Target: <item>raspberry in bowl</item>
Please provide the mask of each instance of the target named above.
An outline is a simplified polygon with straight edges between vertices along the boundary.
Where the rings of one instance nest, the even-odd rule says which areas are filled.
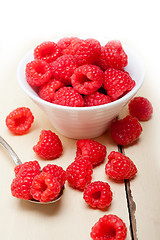
[[[56,39],[53,40],[56,51],[59,49],[59,54],[54,53],[52,48],[51,55],[55,56],[53,62],[43,62],[50,52],[47,49],[43,54],[43,59],[34,59],[34,52],[36,48],[29,51],[22,59],[19,64],[17,73],[19,83],[24,92],[45,112],[48,118],[58,132],[69,138],[80,139],[97,137],[103,134],[108,128],[112,120],[118,115],[121,110],[137,92],[143,83],[145,72],[142,60],[133,50],[126,46],[122,45],[120,41],[100,40],[87,38],[70,37],[72,38]],[[41,60],[40,68],[36,63]],[[43,90],[43,95],[48,97],[42,97],[42,88]],[[27,69],[27,64],[32,65]],[[39,83],[35,84],[35,79]],[[33,64],[35,60],[36,64]]]

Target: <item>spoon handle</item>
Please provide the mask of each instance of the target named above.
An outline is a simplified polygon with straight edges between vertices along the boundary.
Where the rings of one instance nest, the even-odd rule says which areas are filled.
[[[0,143],[8,152],[12,158],[16,165],[18,165],[22,164],[22,163],[18,156],[17,155],[8,143],[0,136]]]

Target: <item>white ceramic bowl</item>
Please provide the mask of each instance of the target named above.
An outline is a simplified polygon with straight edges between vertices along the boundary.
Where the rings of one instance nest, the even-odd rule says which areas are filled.
[[[33,60],[33,50],[29,51],[23,58],[20,62],[18,68],[17,74],[19,83],[21,87],[28,96],[45,112],[48,118],[55,128],[62,134],[67,137],[77,139],[88,138],[92,138],[97,137],[101,135],[106,131],[109,126],[111,121],[118,115],[121,110],[128,102],[137,92],[141,86],[144,80],[145,71],[143,63],[139,57],[132,50],[125,46],[123,47],[128,56],[128,64],[125,70],[129,72],[131,76],[135,81],[136,85],[130,92],[120,99],[110,103],[104,105],[91,107],[70,107],[53,104],[44,100],[40,98],[37,94],[30,86],[27,82],[25,76],[25,69],[27,63]]]

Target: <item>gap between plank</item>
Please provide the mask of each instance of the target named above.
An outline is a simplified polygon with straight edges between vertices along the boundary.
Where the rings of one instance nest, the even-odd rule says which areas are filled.
[[[138,240],[137,234],[136,219],[135,217],[136,205],[133,199],[133,198],[130,186],[130,181],[128,180],[124,180],[126,196],[128,209],[129,214],[130,228],[131,239],[134,240]],[[120,145],[118,145],[118,151],[123,154],[125,155],[125,153],[124,148]]]

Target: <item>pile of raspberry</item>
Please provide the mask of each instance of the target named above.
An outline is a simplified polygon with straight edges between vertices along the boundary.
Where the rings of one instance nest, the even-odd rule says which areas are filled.
[[[48,164],[42,169],[37,161],[29,161],[15,167],[15,177],[12,182],[11,187],[11,191],[13,196],[21,199],[38,201],[43,202],[49,202],[58,198],[63,191],[65,182],[68,181],[68,185],[83,192],[83,199],[90,208],[105,210],[109,207],[113,199],[113,194],[110,185],[105,181],[92,181],[92,176],[95,168],[104,162],[107,156],[108,160],[104,168],[104,173],[110,178],[116,182],[134,178],[137,173],[137,168],[133,161],[127,156],[119,152],[112,151],[107,155],[107,150],[106,146],[92,139],[81,139],[76,141],[76,155],[74,161],[72,161],[65,171],[60,165]],[[147,121],[152,117],[153,109],[151,102],[147,98],[141,97],[134,97],[128,104],[129,115],[128,115],[122,119],[114,119],[111,124],[111,138],[116,144],[124,146],[130,145],[134,142],[138,140],[142,132],[142,127],[139,121]],[[122,219],[115,215],[109,214],[100,218],[91,229],[90,235],[93,240],[118,239],[125,240],[127,235],[127,229],[125,224]],[[34,152],[40,157],[45,160],[52,160],[60,157],[63,151],[63,146],[61,140],[55,133],[50,130],[42,130],[37,143],[33,148]],[[8,128],[12,133],[21,135],[29,131],[34,119],[34,117],[29,108],[22,107],[14,110],[6,117],[6,124]]]
[[[135,82],[128,73],[124,69],[128,63],[128,57],[124,50],[120,41],[116,40],[112,40],[108,42],[103,46],[101,46],[100,42],[95,39],[82,39],[74,37],[62,38],[57,43],[50,41],[41,43],[34,50],[34,60],[27,64],[25,72],[27,82],[36,90],[39,97],[48,102],[60,105],[74,107],[89,107],[106,104],[116,100],[122,97],[134,88]]]

